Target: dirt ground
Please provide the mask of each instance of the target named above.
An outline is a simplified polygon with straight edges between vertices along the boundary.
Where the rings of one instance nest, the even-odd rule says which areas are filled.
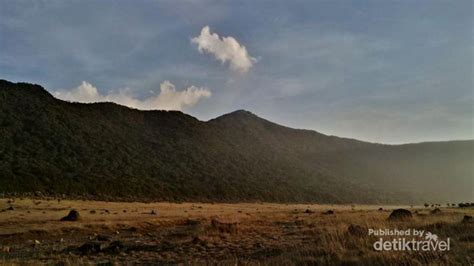
[[[354,265],[383,264],[474,264],[474,223],[464,216],[474,216],[474,210],[470,208],[440,207],[440,212],[432,213],[433,208],[401,206],[276,204],[264,203],[215,204],[205,203],[134,203],[32,199],[0,199],[0,265],[31,264],[57,264],[62,265],[95,264],[220,264],[278,265],[315,264],[321,265],[348,264]],[[450,251],[375,251],[372,244],[380,237],[367,234],[369,229],[418,229],[435,234],[441,239],[450,238]],[[392,210],[397,208],[405,208],[413,212],[413,218],[391,221],[387,220]],[[59,221],[74,208],[80,215],[79,221]]]

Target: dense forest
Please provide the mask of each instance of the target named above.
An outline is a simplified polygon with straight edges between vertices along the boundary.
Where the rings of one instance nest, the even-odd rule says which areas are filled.
[[[0,80],[0,193],[22,193],[39,191],[48,195],[62,195],[100,199],[194,201],[241,201],[355,203],[404,203],[473,201],[473,170],[474,140],[395,145],[376,144],[321,134],[314,131],[293,129],[270,122],[247,111],[239,110],[208,121],[202,121],[178,111],[141,111],[110,103],[81,104],[57,100],[41,86]]]

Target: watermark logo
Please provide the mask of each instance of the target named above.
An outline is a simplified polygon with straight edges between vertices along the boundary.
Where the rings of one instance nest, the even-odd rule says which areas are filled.
[[[367,234],[374,236],[379,236],[378,240],[374,242],[373,247],[375,251],[450,251],[450,238],[440,239],[437,235],[427,231],[414,229],[407,229],[403,230],[395,229],[369,229]]]

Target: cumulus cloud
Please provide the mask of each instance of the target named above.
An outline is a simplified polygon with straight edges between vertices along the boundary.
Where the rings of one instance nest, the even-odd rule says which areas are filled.
[[[207,98],[211,96],[211,92],[209,89],[192,86],[180,91],[176,90],[176,86],[167,80],[160,84],[160,93],[144,99],[139,99],[133,96],[131,90],[128,88],[119,90],[115,92],[110,92],[106,94],[102,94],[91,84],[85,81],[83,81],[81,85],[71,90],[61,90],[53,92],[54,96],[60,99],[75,102],[89,103],[98,102],[112,102],[134,108],[145,110],[153,110],[157,109],[166,110],[181,110],[184,108],[194,106],[201,98]]]
[[[230,36],[221,38],[217,33],[211,33],[209,26],[205,26],[201,31],[200,35],[191,39],[191,42],[197,44],[200,53],[206,53],[214,55],[216,59],[220,60],[223,63],[229,62],[229,65],[232,70],[244,73],[248,71],[257,61],[256,58],[252,57],[248,54],[247,49],[234,38]]]

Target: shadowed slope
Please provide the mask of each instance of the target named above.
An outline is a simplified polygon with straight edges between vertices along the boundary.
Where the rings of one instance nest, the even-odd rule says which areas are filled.
[[[472,198],[472,167],[473,141],[413,144],[393,146],[370,143],[324,135],[314,131],[293,129],[275,124],[246,111],[241,110],[204,122],[178,111],[141,111],[109,103],[85,104],[64,102],[54,98],[38,85],[0,81],[0,189],[6,192],[26,192],[41,191],[52,194],[84,195],[97,198],[212,201],[306,201],[329,202],[408,202],[426,200],[459,200]]]

